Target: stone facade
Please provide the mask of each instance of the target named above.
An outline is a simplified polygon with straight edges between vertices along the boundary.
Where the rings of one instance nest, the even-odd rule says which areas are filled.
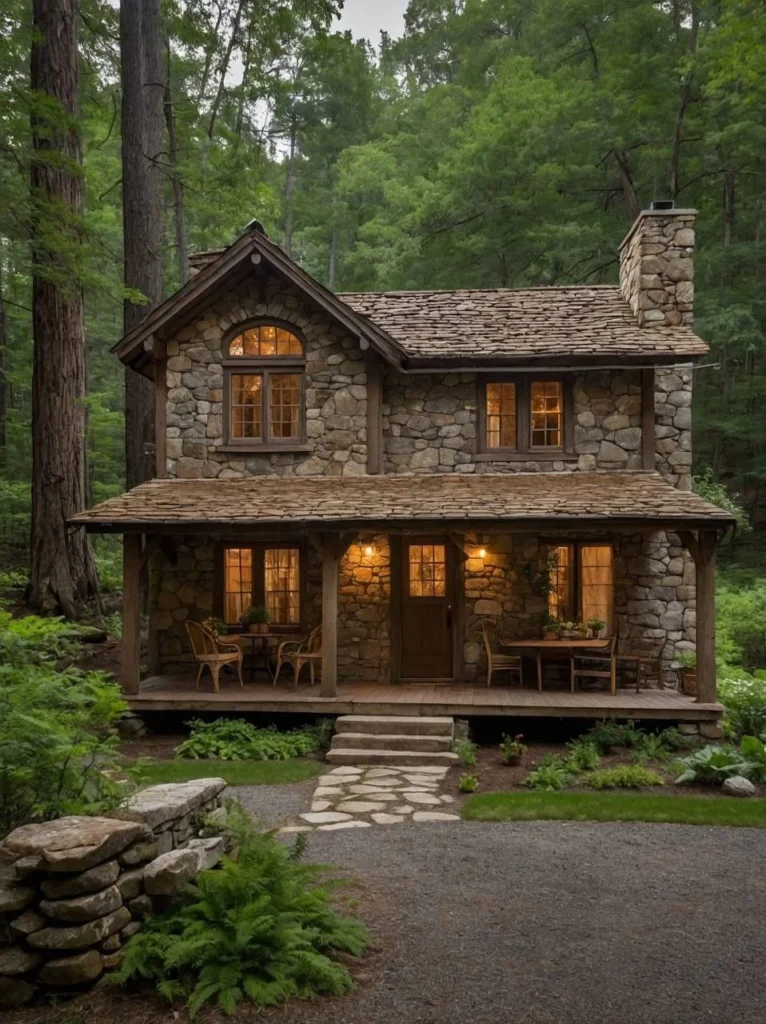
[[[643,211],[620,246],[620,282],[623,294],[630,306],[640,326],[666,326],[691,325],[693,321],[694,273],[693,258],[695,239],[694,225],[696,214],[695,210],[673,210],[669,211]]]
[[[358,539],[350,546],[340,565],[338,600],[338,677],[340,681],[355,682],[375,682],[388,679],[390,671],[390,633],[391,615],[390,592],[391,576],[389,539],[382,534],[373,537]]]
[[[679,490],[692,490],[692,397],[693,375],[692,368],[659,369],[655,370],[655,469]]]

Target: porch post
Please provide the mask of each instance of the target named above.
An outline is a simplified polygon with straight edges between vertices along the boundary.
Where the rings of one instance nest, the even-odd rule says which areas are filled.
[[[699,531],[696,537],[691,533],[682,533],[681,538],[694,559],[696,571],[696,649],[697,703],[715,703],[717,696],[715,625],[715,594],[717,533],[713,530]]]
[[[122,640],[120,680],[122,693],[126,695],[136,695],[139,691],[140,669],[140,579],[141,557],[141,535],[137,533],[128,533],[123,536],[123,636]]]
[[[337,633],[339,562],[353,538],[353,534],[327,535],[321,537],[320,547],[322,559],[322,663],[320,697],[335,697],[337,693]]]

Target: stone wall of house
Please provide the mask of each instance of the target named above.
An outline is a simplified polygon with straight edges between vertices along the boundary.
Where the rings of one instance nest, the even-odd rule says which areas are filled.
[[[689,491],[692,486],[692,405],[693,371],[689,368],[655,369],[655,466],[662,476],[679,489]]]
[[[391,577],[389,540],[384,534],[356,540],[350,547],[341,562],[339,581],[338,608],[338,677],[341,682],[387,682],[390,676],[390,628],[391,620],[390,589]]]
[[[535,460],[486,462],[474,459],[477,449],[477,377],[472,374],[413,375],[409,376],[389,374],[384,381],[383,419],[385,467],[386,473],[459,472],[478,473],[641,469],[641,391],[640,372],[636,370],[617,371],[594,371],[579,373],[573,382],[574,452],[552,461]]]
[[[216,548],[209,538],[199,537],[175,538],[173,542],[174,562],[161,552],[152,558],[150,569],[149,631],[156,634],[158,670],[168,674],[187,671],[194,666],[194,660],[185,626],[186,620],[201,621],[213,615],[213,604],[216,572],[215,563]]]
[[[155,786],[138,793],[113,814],[101,817],[74,816],[19,827],[0,844],[0,1008],[26,1005],[38,996],[77,991],[95,984],[104,974],[119,967],[124,955],[123,946],[150,911],[162,909],[197,872],[214,866],[225,850],[225,838],[219,834],[227,817],[219,799],[226,782],[214,778],[179,784]]]
[[[694,225],[696,210],[674,210],[670,211],[642,211],[620,246],[620,282],[623,295],[629,303],[640,326],[668,327],[693,324],[694,271],[693,258],[695,239]]]
[[[260,283],[254,278],[221,296],[199,319],[181,330],[167,345],[167,476],[185,478],[238,478],[254,475],[363,475],[366,471],[366,368],[358,343],[328,319],[327,314],[311,306],[295,289],[275,275]],[[306,434],[310,450],[264,454],[223,452],[223,336],[233,327],[257,317],[271,317],[294,325],[306,341]]]

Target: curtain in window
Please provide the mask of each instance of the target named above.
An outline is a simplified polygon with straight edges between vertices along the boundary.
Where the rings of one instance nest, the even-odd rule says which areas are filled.
[[[593,619],[599,619],[606,624],[608,633],[612,631],[613,619],[613,590],[612,549],[610,545],[601,544],[597,545],[583,545],[580,549],[581,596],[582,620],[586,622]]]
[[[548,612],[551,617],[561,621],[565,621],[575,618],[574,613],[572,595],[573,586],[572,570],[573,566],[572,549],[571,545],[561,545],[548,550],[548,569],[551,586],[548,596]]]
[[[266,606],[270,614],[271,623],[279,625],[291,625],[300,623],[300,592],[299,551],[293,547],[284,549],[266,549],[264,557],[264,587]]]
[[[253,578],[252,551],[248,548],[227,548],[225,552],[224,567],[224,618],[227,624],[237,623],[241,616],[252,604]]]

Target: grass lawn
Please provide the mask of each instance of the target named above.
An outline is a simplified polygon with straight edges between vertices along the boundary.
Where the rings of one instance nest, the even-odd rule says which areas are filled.
[[[301,757],[282,760],[235,761],[207,760],[147,760],[141,766],[141,785],[154,785],[164,783],[178,783],[201,778],[218,777],[225,779],[229,785],[276,785],[300,782],[321,774],[328,767],[322,762]]]
[[[754,798],[743,799],[724,796],[683,796],[639,793],[515,792],[511,793],[490,793],[473,796],[462,806],[463,819],[478,821],[508,821],[555,820],[656,822],[737,827],[766,827],[766,800]]]

